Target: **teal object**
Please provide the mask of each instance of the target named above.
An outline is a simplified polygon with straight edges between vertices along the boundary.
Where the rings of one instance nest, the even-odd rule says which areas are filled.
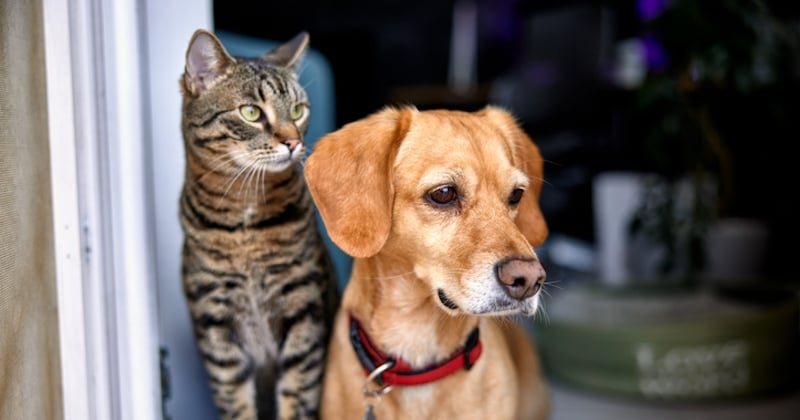
[[[300,83],[307,91],[311,105],[311,113],[309,127],[304,140],[309,154],[313,149],[315,144],[324,135],[336,130],[335,107],[335,92],[333,71],[327,59],[319,51],[309,48],[300,66],[299,79]],[[226,31],[218,30],[214,32],[232,56],[259,56],[279,45],[281,42],[255,37],[248,36]],[[341,291],[349,278],[353,259],[345,253],[337,246],[331,240],[318,213],[315,217],[332,259],[339,289]],[[310,42],[313,46],[313,34]]]

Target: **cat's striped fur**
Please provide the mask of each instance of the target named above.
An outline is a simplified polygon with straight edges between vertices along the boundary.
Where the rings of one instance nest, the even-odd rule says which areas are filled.
[[[305,152],[303,137],[308,127],[309,109],[307,94],[297,80],[297,67],[307,49],[308,36],[305,32],[260,57],[231,57],[213,33],[199,29],[191,39],[186,56],[186,67],[181,82],[183,98],[182,123],[186,162],[185,180],[180,200],[180,217],[184,233],[183,260],[183,285],[194,326],[196,339],[206,367],[218,411],[222,419],[316,419],[330,327],[338,297],[330,263],[315,222],[313,204],[302,175],[301,160]]]

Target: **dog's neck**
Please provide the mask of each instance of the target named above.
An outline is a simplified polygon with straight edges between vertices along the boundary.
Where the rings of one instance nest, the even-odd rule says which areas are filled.
[[[455,316],[448,314],[439,306],[429,288],[409,270],[398,270],[397,266],[387,264],[375,257],[354,260],[350,283],[345,291],[342,304],[361,324],[374,344],[383,352],[404,359],[417,369],[445,359],[462,346],[478,322],[478,317],[461,315]]]

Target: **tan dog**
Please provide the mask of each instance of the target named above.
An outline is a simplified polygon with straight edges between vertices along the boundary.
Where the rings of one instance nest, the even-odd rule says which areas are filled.
[[[322,418],[336,420],[365,418],[368,409],[378,419],[545,419],[549,414],[549,394],[540,376],[537,355],[526,333],[504,315],[519,313],[532,316],[538,308],[538,292],[546,276],[532,247],[542,244],[548,231],[537,202],[542,182],[542,159],[537,148],[506,111],[492,106],[474,113],[440,110],[423,112],[410,107],[385,109],[321,138],[305,164],[305,177],[332,240],[355,259],[335,324],[324,381]]]

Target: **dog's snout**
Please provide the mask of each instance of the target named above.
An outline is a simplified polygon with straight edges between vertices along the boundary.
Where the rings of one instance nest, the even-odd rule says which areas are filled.
[[[510,259],[497,264],[496,271],[498,281],[507,295],[515,299],[526,299],[536,294],[540,289],[545,280],[546,275],[544,269],[538,261],[526,259]]]

